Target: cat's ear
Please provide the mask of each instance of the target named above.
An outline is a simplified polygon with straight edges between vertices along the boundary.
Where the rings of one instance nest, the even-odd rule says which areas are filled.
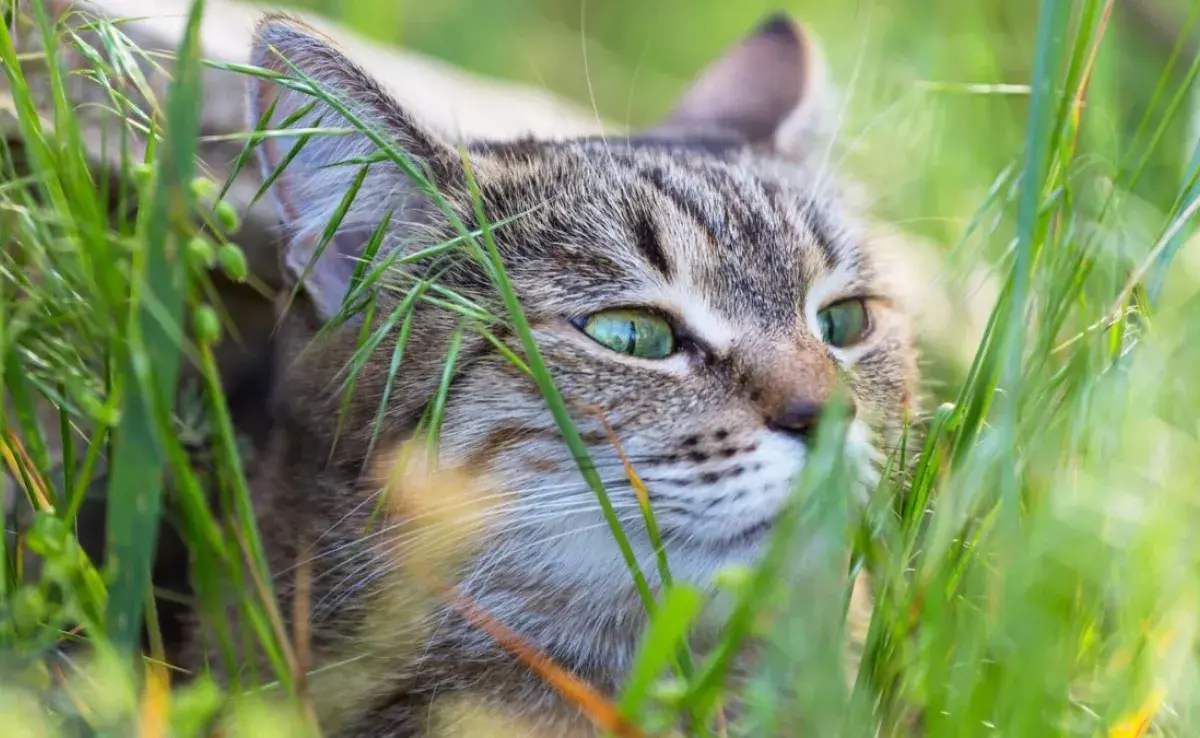
[[[785,14],[780,13],[769,17],[754,31],[705,68],[684,92],[667,119],[650,131],[653,135],[731,138],[758,145],[770,144],[781,150],[794,151],[805,147],[805,137],[823,128],[820,116],[825,105],[825,62],[819,43],[811,33]]]
[[[281,263],[289,287],[300,283],[322,321],[338,313],[357,265],[381,221],[390,215],[389,243],[403,237],[405,228],[428,221],[433,212],[427,195],[392,161],[380,161],[380,149],[369,136],[357,130],[336,135],[312,132],[312,128],[351,130],[354,126],[333,106],[307,93],[301,74],[308,77],[371,130],[395,145],[416,167],[437,176],[456,157],[452,147],[419,125],[370,77],[312,29],[285,16],[270,15],[257,26],[252,53],[252,64],[290,78],[279,81],[250,77],[248,108],[252,128],[270,113],[269,129],[298,130],[298,135],[269,135],[256,147],[264,179],[276,176],[269,190],[278,207],[285,234]],[[335,219],[364,166],[369,167],[350,208],[345,211],[337,231],[313,261],[329,224]]]

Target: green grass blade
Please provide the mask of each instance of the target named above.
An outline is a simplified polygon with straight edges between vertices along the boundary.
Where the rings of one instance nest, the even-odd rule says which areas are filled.
[[[131,654],[138,644],[144,595],[149,589],[150,564],[154,555],[166,462],[157,429],[172,409],[181,347],[175,339],[182,321],[188,270],[173,225],[188,209],[202,102],[199,32],[204,0],[196,0],[191,7],[184,37],[179,50],[176,77],[169,96],[166,136],[158,166],[157,187],[144,219],[146,249],[145,262],[138,270],[144,281],[129,328],[130,343],[124,358],[126,372],[139,383],[128,389],[112,458],[109,485],[107,566],[113,576],[106,615],[106,632],[115,646]],[[149,306],[161,305],[164,322],[160,321]]]
[[[461,323],[450,335],[445,355],[443,370],[437,390],[431,402],[427,430],[429,441],[429,449],[436,463],[437,451],[440,441],[441,428],[445,417],[446,407],[450,388],[458,368],[457,361],[462,346],[464,327]]]
[[[646,702],[650,699],[654,680],[661,677],[681,648],[685,648],[689,630],[700,613],[704,603],[703,595],[698,589],[683,584],[666,587],[662,600],[647,629],[643,634],[619,703],[620,711],[629,718],[640,715]]]
[[[1153,271],[1146,286],[1149,301],[1152,306],[1158,299],[1162,291],[1170,265],[1178,251],[1189,239],[1194,230],[1185,224],[1171,237],[1155,260]],[[1185,185],[1177,212],[1182,213],[1189,211],[1200,196],[1200,139],[1196,143],[1188,169],[1191,175]]]
[[[528,367],[555,421],[585,480],[597,497],[603,514],[647,611],[653,614],[655,602],[647,581],[639,566],[636,556],[623,529],[583,440],[563,400],[537,347],[532,330],[504,268],[502,259],[483,210],[483,204],[469,162],[464,152],[463,162],[476,210],[476,216],[482,229],[485,252],[496,285],[525,354]]]

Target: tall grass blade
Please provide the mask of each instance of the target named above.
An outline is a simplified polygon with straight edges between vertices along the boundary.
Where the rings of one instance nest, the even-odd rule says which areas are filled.
[[[173,409],[182,348],[178,340],[188,288],[188,271],[178,230],[190,213],[191,192],[189,186],[193,173],[203,100],[199,59],[203,0],[193,2],[183,40],[179,49],[175,80],[169,94],[164,141],[157,167],[155,191],[141,220],[146,247],[135,272],[137,294],[129,320],[128,345],[121,359],[125,373],[137,383],[127,388],[121,422],[117,429],[108,487],[108,547],[105,564],[112,574],[106,618],[106,633],[117,648],[131,654],[139,641],[143,598],[149,587],[150,565],[154,555],[167,463],[159,433]]]

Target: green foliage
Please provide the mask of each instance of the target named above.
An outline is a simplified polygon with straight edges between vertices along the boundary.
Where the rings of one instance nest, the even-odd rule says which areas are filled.
[[[652,619],[616,707],[648,731],[684,718],[698,735],[1137,735],[1193,736],[1200,728],[1196,623],[1200,614],[1197,484],[1200,480],[1199,299],[1192,224],[1200,207],[1200,145],[1182,134],[1196,62],[1181,51],[1149,61],[1128,52],[1147,45],[1099,0],[967,4],[930,1],[813,8],[834,59],[855,70],[847,135],[858,141],[843,166],[894,185],[899,159],[922,151],[920,185],[881,194],[883,218],[940,212],[945,220],[909,229],[942,242],[949,264],[986,266],[1002,285],[977,353],[969,367],[936,366],[947,402],[915,422],[871,497],[859,506],[849,483],[839,408],[831,408],[801,482],[759,565],[721,576],[722,638],[711,649],[693,655],[687,633],[712,605],[698,590],[672,581],[666,555],[657,561],[665,591],[651,592],[506,276],[492,234],[501,221],[468,232],[401,152],[309,80],[298,82],[364,132],[445,209],[460,235],[417,254],[360,264],[337,322],[368,312],[343,388],[349,397],[357,370],[377,348],[391,351],[391,375],[376,417],[382,420],[419,301],[455,312],[461,325],[446,349],[446,370],[421,428],[436,440],[463,335],[478,331],[535,380],[608,521]],[[195,2],[164,109],[151,115],[134,108],[117,78],[145,87],[131,59],[150,60],[112,24],[96,23],[99,47],[49,18],[35,1],[14,27],[40,36],[49,59],[66,46],[90,60],[91,76],[132,130],[151,134],[142,161],[122,145],[112,183],[93,173],[61,68],[49,63],[50,113],[39,113],[9,26],[0,24],[1,112],[12,110],[21,146],[0,148],[0,455],[32,515],[8,514],[0,554],[0,724],[38,735],[86,731],[128,734],[134,721],[165,710],[173,735],[201,735],[223,713],[231,735],[310,731],[300,664],[278,610],[251,506],[241,450],[212,353],[222,331],[209,270],[253,282],[235,237],[240,218],[223,199],[230,185],[196,177],[200,70],[195,34],[203,3]],[[609,117],[648,121],[683,77],[760,11],[754,3],[696,2],[653,47],[647,41],[662,6],[617,2],[580,7],[542,0],[509,6],[499,22],[495,3],[391,4],[388,16],[369,16],[365,0],[350,17],[397,18],[426,45],[462,63],[518,76],[513,48],[548,56],[576,51],[582,23],[611,49],[591,80],[549,79],[565,93],[591,90]],[[166,685],[148,579],[165,493],[176,496],[198,600],[226,665],[264,661],[278,680],[265,685],[233,668],[223,687],[206,675],[171,691]],[[494,312],[406,268],[419,261],[438,265],[451,253],[476,260],[491,278],[503,310]],[[111,501],[106,559],[88,560],[74,524],[96,488]],[[848,589],[858,574],[867,574],[876,600],[860,655],[846,659]],[[184,378],[196,381],[211,464],[197,464],[187,443],[190,414]],[[429,18],[469,12],[491,32],[443,34]],[[733,656],[748,638],[765,644],[752,674],[734,675]],[[381,288],[402,294],[390,315],[375,316]],[[267,115],[245,144],[237,171],[266,131]],[[489,328],[505,324],[521,345],[505,346]],[[629,73],[641,67],[646,77],[634,104]],[[908,129],[915,135],[884,157],[884,145]],[[741,714],[723,729],[722,710],[736,700]],[[1028,91],[973,86],[1028,81]],[[143,649],[136,639],[144,619],[151,635]]]
[[[141,79],[135,63],[154,63],[113,25],[99,21],[92,29],[104,46],[92,48],[75,26],[60,25],[35,1],[31,15],[17,15],[15,26],[0,25],[0,55],[7,84],[0,92],[20,127],[19,150],[6,143],[0,153],[0,247],[0,336],[7,411],[0,418],[4,461],[34,517],[28,522],[5,507],[6,528],[16,534],[4,542],[0,621],[5,683],[12,672],[50,681],[48,724],[68,731],[80,724],[123,731],[134,715],[123,707],[102,718],[88,701],[73,702],[70,683],[96,679],[73,653],[81,646],[136,690],[129,658],[139,651],[165,483],[169,476],[195,558],[201,607],[220,603],[221,582],[248,576],[269,584],[262,561],[234,437],[212,357],[211,339],[221,330],[209,301],[212,263],[244,280],[247,270],[244,255],[228,240],[239,224],[237,216],[205,196],[219,187],[195,177],[201,100],[197,31],[204,4],[195,4],[162,119],[147,119],[114,81]],[[151,132],[143,161],[133,159],[130,134],[102,167],[121,173],[114,183],[92,171],[80,121],[58,63],[46,64],[51,116],[39,115],[23,61],[16,54],[11,31],[39,34],[46,58],[57,60],[64,47],[83,52],[92,65],[91,77],[134,130]],[[215,466],[203,472],[188,453],[181,393],[185,373],[207,385],[204,395],[217,422],[208,442],[220,451]],[[237,603],[286,686],[291,679],[268,585]],[[88,561],[73,531],[78,512],[98,493],[110,500],[105,560]],[[211,509],[205,489],[220,489],[223,515]],[[155,656],[154,609],[149,609],[151,657]],[[61,460],[51,459],[51,444],[62,449]],[[213,618],[220,630],[230,628],[226,618]]]

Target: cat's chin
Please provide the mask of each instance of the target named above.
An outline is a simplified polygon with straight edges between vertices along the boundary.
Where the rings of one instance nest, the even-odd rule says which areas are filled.
[[[664,538],[670,550],[673,542],[680,548],[703,549],[706,553],[718,555],[727,554],[739,563],[748,558],[752,558],[774,531],[778,518],[774,515],[740,527],[724,526],[720,529],[697,532],[696,529],[665,532]]]
[[[731,548],[757,547],[768,537],[775,528],[776,518],[771,517],[748,526],[730,536],[720,543]]]

